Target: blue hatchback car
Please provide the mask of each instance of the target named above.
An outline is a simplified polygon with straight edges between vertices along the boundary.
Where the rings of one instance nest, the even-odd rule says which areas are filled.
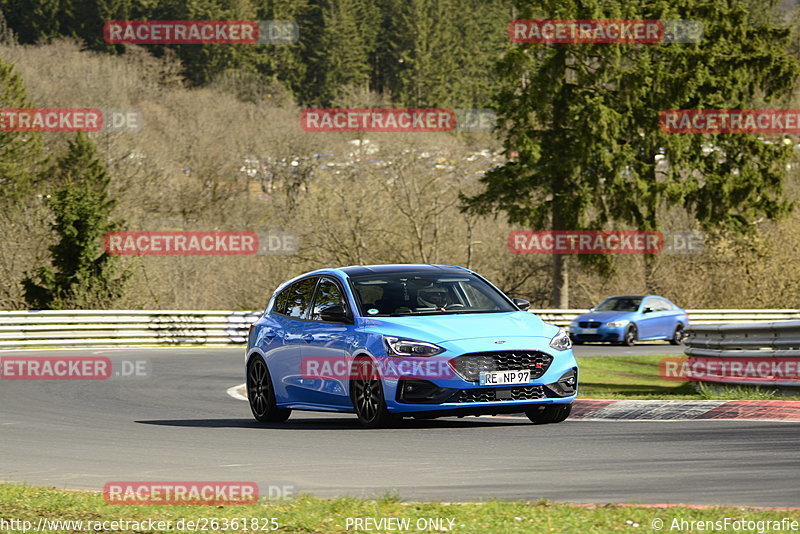
[[[571,321],[569,331],[572,341],[577,344],[594,341],[619,343],[631,346],[638,340],[667,340],[676,346],[682,342],[686,328],[689,324],[689,319],[685,310],[680,308],[665,298],[653,295],[621,295],[607,298],[587,313],[580,316]]]
[[[246,387],[252,413],[259,422],[284,422],[293,410],[306,410],[355,413],[364,427],[383,427],[404,417],[422,418],[524,412],[533,423],[558,423],[567,418],[577,391],[577,368],[568,334],[527,311],[527,301],[509,298],[481,276],[463,267],[440,265],[380,265],[322,269],[299,276],[279,286],[259,320],[250,329],[246,358]]]

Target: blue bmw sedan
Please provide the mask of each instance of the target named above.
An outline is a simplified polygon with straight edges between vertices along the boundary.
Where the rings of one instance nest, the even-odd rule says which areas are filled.
[[[570,324],[570,336],[576,344],[594,341],[604,341],[632,346],[638,340],[666,340],[675,345],[682,343],[685,330],[689,323],[687,312],[665,298],[653,295],[621,295],[607,298],[587,313],[572,320]]]
[[[577,391],[577,365],[572,353],[570,337],[562,330],[525,311],[529,304],[521,299],[511,299],[477,273],[461,267],[442,265],[378,265],[315,270],[279,285],[263,314],[250,330],[246,355],[246,389],[252,413],[259,422],[284,422],[294,410],[305,410],[355,413],[362,425],[372,428],[386,426],[405,417],[429,418],[441,416],[488,415],[524,412],[533,423],[558,423],[567,418]]]

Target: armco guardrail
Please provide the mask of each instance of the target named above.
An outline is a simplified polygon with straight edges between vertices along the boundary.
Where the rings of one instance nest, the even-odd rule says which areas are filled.
[[[194,345],[217,346],[245,343],[249,327],[262,312],[242,311],[198,311],[172,310],[168,311],[136,310],[88,310],[84,311],[52,311],[0,312],[0,349],[111,346],[190,346]]]
[[[689,356],[688,368],[693,380],[705,382],[789,387],[800,388],[800,320],[789,321],[734,324],[700,325],[689,326],[687,332],[685,353]]]
[[[205,345],[210,346],[239,345],[245,343],[249,325],[257,319],[262,311],[176,310],[83,310],[79,311],[0,311],[0,349],[75,347],[172,346]],[[800,319],[800,310],[688,310],[692,325],[751,322],[755,320],[769,320]],[[537,309],[532,311],[548,322],[567,328],[570,321],[588,310],[582,309]]]

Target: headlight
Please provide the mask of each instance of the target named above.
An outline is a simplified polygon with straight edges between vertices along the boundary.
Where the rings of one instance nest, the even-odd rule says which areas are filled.
[[[562,351],[572,348],[572,343],[567,333],[563,329],[559,329],[559,331],[551,340],[549,346],[557,350]]]
[[[606,323],[605,326],[614,328],[626,326],[630,321],[626,320],[621,320],[617,321],[614,321]]]
[[[384,341],[388,349],[389,355],[400,356],[433,356],[442,353],[445,349],[434,344],[425,342],[388,336],[384,336]]]

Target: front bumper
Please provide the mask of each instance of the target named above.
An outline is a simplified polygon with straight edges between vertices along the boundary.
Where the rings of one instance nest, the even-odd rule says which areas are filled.
[[[618,342],[624,340],[625,327],[610,327],[603,325],[596,328],[590,329],[578,327],[570,327],[569,336],[573,341],[588,342]]]
[[[554,383],[541,385],[516,385],[473,387],[460,389],[440,387],[430,381],[405,379],[400,381],[397,386],[395,396],[395,401],[400,404],[428,405],[445,404],[450,404],[462,406],[469,405],[483,405],[494,403],[537,401],[552,399],[562,399],[575,396],[577,392],[577,369],[573,368],[562,376],[560,380]]]
[[[544,356],[544,360],[526,354],[519,365],[507,358],[497,359],[504,364],[502,368],[487,366],[485,370],[513,370],[528,369],[543,361],[547,362],[543,369],[532,369],[532,380],[525,384],[488,386],[479,384],[475,367],[468,367],[452,364],[453,373],[447,377],[440,376],[432,377],[423,373],[410,373],[395,377],[383,378],[384,395],[388,410],[393,413],[411,413],[434,412],[440,415],[446,412],[466,415],[470,414],[519,413],[527,406],[541,404],[558,404],[571,403],[576,397],[578,384],[577,365],[571,350],[564,351],[544,350],[542,346],[532,349],[521,342],[511,342],[502,350],[493,349],[476,351],[467,350],[451,351],[435,357],[449,362],[469,356],[475,356],[480,365],[486,366],[486,353],[536,353]]]

